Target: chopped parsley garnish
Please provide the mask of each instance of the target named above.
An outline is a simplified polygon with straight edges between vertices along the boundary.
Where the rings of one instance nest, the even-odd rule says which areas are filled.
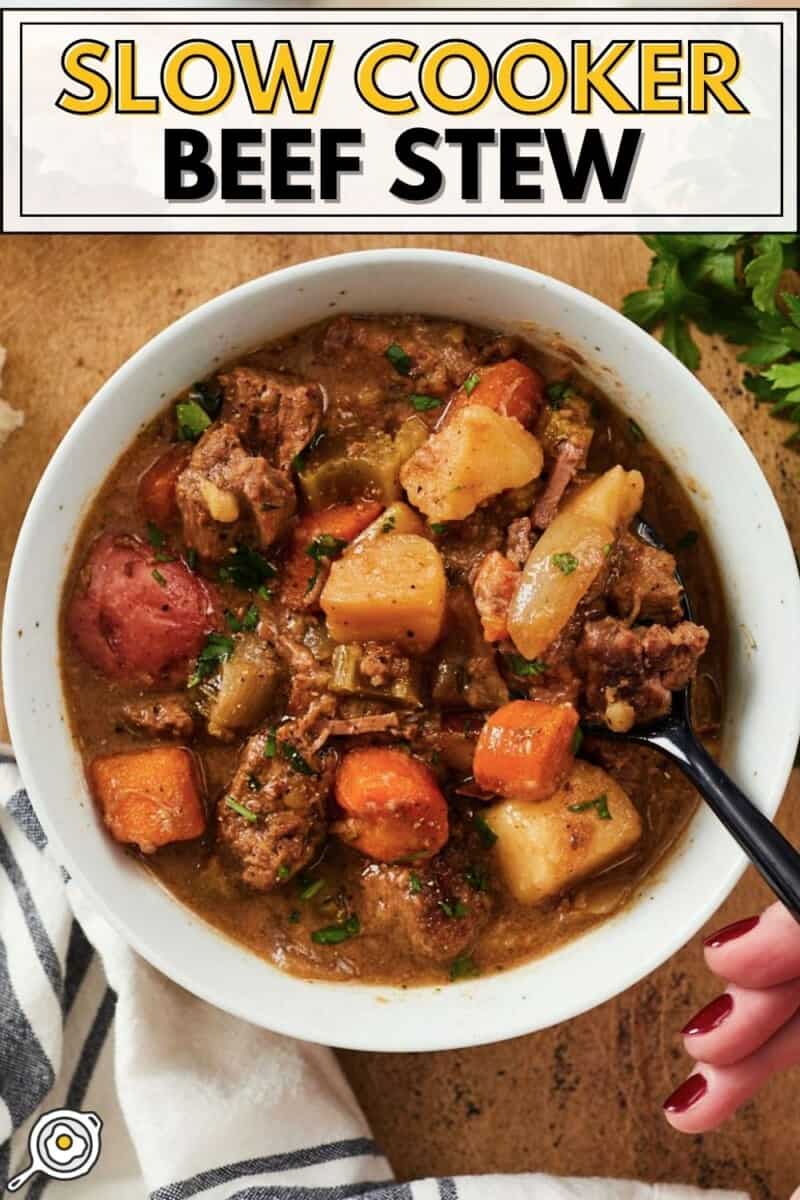
[[[277,750],[277,744],[276,733],[274,729],[268,731],[264,742],[263,751],[264,757],[270,758],[275,757]]]
[[[426,412],[437,408],[441,406],[441,400],[433,396],[422,394],[412,394],[410,397],[410,403],[417,412]]]
[[[280,881],[285,881],[290,876],[290,869],[286,864],[282,864],[276,871],[276,879]]]
[[[471,888],[477,892],[483,892],[488,890],[488,874],[485,868],[479,864],[470,864],[465,873],[465,879]]]
[[[480,382],[480,373],[476,371],[470,374],[462,385],[467,396],[470,396]]]
[[[243,590],[259,592],[266,580],[273,578],[276,574],[276,568],[259,552],[245,545],[237,544],[219,570],[219,581],[230,583]]]
[[[300,899],[304,901],[310,900],[323,888],[325,883],[324,879],[308,880],[303,876],[299,893]]]
[[[161,549],[165,544],[166,536],[162,530],[152,521],[147,521],[147,536],[149,544],[155,549]]]
[[[609,542],[604,545],[603,550],[604,556],[607,557],[610,555],[613,548],[613,543]]]
[[[189,548],[185,550],[184,559],[190,570],[194,572],[196,570],[197,560],[197,552],[195,548]]]
[[[185,402],[181,402],[176,405],[177,435],[179,441],[196,441],[211,424],[211,419],[201,404],[194,400],[190,400]]]
[[[564,575],[568,575],[574,572],[578,565],[578,560],[571,552],[562,552],[551,555],[551,563],[560,570]]]
[[[422,881],[417,873],[411,872],[409,876],[409,884],[408,890],[411,895],[422,893]]]
[[[478,976],[479,971],[473,959],[467,954],[461,954],[451,963],[449,974],[452,981]]]
[[[166,587],[166,580],[163,574],[157,569],[153,569],[152,573],[152,577],[157,584],[162,587]]]
[[[320,444],[326,435],[324,430],[319,430],[312,438],[306,447],[294,456],[291,463],[292,467],[297,473],[301,473],[305,469],[310,455]]]
[[[249,822],[253,823],[257,821],[257,814],[239,802],[232,796],[228,795],[225,799],[226,805]]]
[[[578,813],[586,812],[593,808],[596,809],[599,819],[604,820],[611,820],[612,816],[609,809],[607,795],[604,793],[591,800],[568,806],[568,811]]]
[[[294,924],[298,923],[301,919],[301,914],[300,910],[295,909],[290,913],[288,918],[290,923]]]
[[[381,527],[381,533],[389,533],[395,528],[396,522],[396,518],[394,514],[391,514],[383,520]]]
[[[297,773],[307,776],[313,776],[319,774],[311,766],[301,754],[299,750],[291,743],[282,739],[278,744],[282,756]]]
[[[451,901],[440,901],[439,906],[446,917],[453,919],[457,918],[460,919],[467,915],[468,911],[468,907],[461,901],[449,902]]]
[[[572,736],[571,743],[571,750],[574,756],[578,754],[582,746],[584,735],[580,726],[576,726],[575,730]]]
[[[633,441],[639,443],[645,440],[645,436],[644,432],[638,424],[633,418],[628,418],[627,424],[629,433]]]
[[[699,541],[699,535],[697,531],[693,529],[689,529],[680,537],[676,543],[676,549],[681,550],[685,550],[694,546]]]
[[[329,561],[341,552],[348,544],[347,540],[336,537],[328,533],[316,535],[305,552],[315,561],[315,569],[308,582],[306,589],[306,594],[313,589],[318,579],[322,565],[325,560]]]
[[[210,633],[207,638],[205,645],[198,656],[194,669],[187,682],[187,687],[191,688],[214,673],[231,655],[234,649],[234,642],[230,637],[217,633]]]
[[[249,632],[255,630],[258,624],[260,618],[260,614],[256,605],[252,604],[241,619],[229,610],[225,610],[225,618],[229,628],[235,633],[245,631]]]
[[[570,384],[563,380],[557,380],[552,382],[546,386],[545,391],[552,408],[558,410],[562,407],[563,403],[569,396],[573,390]]]
[[[446,533],[448,529],[447,523],[438,522],[436,523],[431,523],[429,527],[434,534],[441,535]]]
[[[389,361],[398,373],[405,376],[409,375],[412,363],[410,356],[406,353],[400,345],[396,343],[392,343],[385,351],[385,356]]]
[[[252,773],[247,774],[247,785],[249,790],[253,791],[257,791],[261,790],[261,783],[257,777]]]
[[[211,384],[201,381],[193,384],[188,393],[189,400],[198,404],[213,422],[218,417],[222,408],[223,398],[222,390],[218,383]]]
[[[488,848],[493,846],[498,839],[497,835],[491,828],[481,814],[477,813],[473,818],[473,826],[480,837],[484,845]]]
[[[353,914],[341,924],[328,926],[312,932],[311,936],[312,942],[325,945],[341,943],[359,934],[361,930],[359,918]]]
[[[516,676],[537,676],[545,673],[548,669],[548,664],[542,660],[534,659],[530,660],[525,658],[521,655],[513,653],[508,653],[504,657],[510,669]]]

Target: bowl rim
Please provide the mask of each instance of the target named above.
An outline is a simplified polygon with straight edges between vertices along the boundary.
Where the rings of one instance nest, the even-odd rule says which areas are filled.
[[[8,722],[23,778],[50,844],[86,896],[129,945],[171,979],[204,1000],[239,1017],[287,1035],[351,1049],[404,1052],[446,1049],[485,1044],[520,1036],[573,1017],[621,993],[671,957],[702,926],[732,890],[747,865],[744,854],[732,845],[728,869],[713,882],[702,904],[696,905],[687,919],[654,942],[652,952],[626,965],[617,964],[606,980],[594,979],[586,997],[566,997],[552,1020],[532,1025],[521,1018],[512,1022],[498,1009],[493,1022],[485,1020],[467,1034],[455,1027],[451,1034],[404,1026],[378,1044],[370,1031],[356,1028],[344,1039],[300,1027],[291,1012],[270,1012],[267,1026],[251,1004],[224,1001],[168,957],[167,948],[130,927],[95,884],[89,871],[63,843],[47,798],[38,788],[34,735],[23,702],[25,680],[22,654],[14,633],[25,612],[26,567],[36,550],[32,543],[35,520],[76,444],[90,431],[109,399],[151,359],[155,360],[202,317],[207,318],[266,288],[289,286],[356,264],[365,267],[389,264],[434,266],[437,262],[468,266],[469,270],[514,275],[520,281],[550,289],[570,307],[596,313],[638,343],[658,366],[678,367],[695,396],[706,407],[705,419],[738,440],[749,458],[754,482],[772,522],[776,560],[780,546],[782,571],[796,562],[778,504],[751,450],[707,389],[656,340],[592,294],[527,267],[477,254],[429,248],[405,247],[361,250],[309,260],[251,279],[208,300],[176,320],[145,343],[106,380],[71,425],[47,465],[36,488],[17,540],[9,575],[3,626],[4,692]],[[765,806],[771,816],[778,807],[790,771],[800,727],[800,689],[783,697],[786,733],[793,733],[771,754],[775,776],[783,780],[780,791]],[[544,962],[613,927],[618,916],[612,916],[539,961]],[[345,988],[373,995],[394,990],[388,986],[313,981],[317,991]],[[800,580],[785,605],[784,621],[800,629]],[[524,963],[508,971],[472,981],[476,993],[491,981],[510,980]],[[82,510],[72,521],[73,547],[84,514]],[[225,934],[203,921],[213,937],[227,939]],[[621,911],[646,902],[641,894]],[[74,746],[73,734],[65,722],[64,737]],[[406,996],[430,990],[425,986],[407,990]],[[644,881],[655,884],[662,867]],[[253,954],[247,948],[232,942],[240,953]],[[58,705],[64,710],[63,692]],[[60,589],[54,603],[60,606]]]

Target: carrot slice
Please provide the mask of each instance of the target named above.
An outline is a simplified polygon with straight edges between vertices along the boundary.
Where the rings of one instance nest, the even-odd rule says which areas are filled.
[[[90,766],[90,779],[108,828],[117,841],[135,844],[146,854],[168,843],[196,838],[205,832],[206,820],[194,756],[188,748],[171,746],[97,757]]]
[[[375,501],[362,501],[352,504],[341,504],[303,517],[295,528],[291,550],[282,572],[281,600],[290,606],[306,607],[317,599],[321,586],[314,585],[323,582],[327,573],[323,565],[338,553],[334,543],[321,545],[316,559],[310,552],[316,538],[327,537],[346,543],[350,542],[378,517],[384,506]]]
[[[509,359],[502,362],[478,368],[453,395],[446,411],[443,423],[449,421],[455,413],[464,407],[476,404],[491,408],[502,415],[515,418],[525,427],[530,427],[537,416],[542,403],[544,381],[539,373],[516,359]]]
[[[517,700],[504,705],[490,716],[481,731],[475,753],[473,768],[475,780],[485,790],[507,797],[537,801],[546,799],[556,791],[570,771],[574,759],[573,740],[579,716],[571,704],[553,704],[537,701]]]
[[[368,857],[385,862],[422,859],[433,856],[446,844],[449,835],[447,803],[429,767],[407,754],[395,748],[368,747],[348,752],[340,765],[335,782],[335,797],[346,817],[337,830],[341,837]]]
[[[160,526],[169,524],[177,514],[177,507],[175,495],[177,479],[187,465],[191,452],[191,446],[176,444],[157,459],[140,478],[137,491],[138,505],[149,520]]]

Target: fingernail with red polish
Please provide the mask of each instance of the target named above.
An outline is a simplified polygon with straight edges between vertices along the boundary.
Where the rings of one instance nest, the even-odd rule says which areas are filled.
[[[664,1111],[673,1114],[680,1114],[685,1112],[704,1096],[708,1088],[708,1082],[702,1074],[694,1074],[684,1081],[667,1099],[663,1104]]]
[[[756,915],[733,923],[726,926],[704,939],[704,945],[709,948],[717,948],[750,932],[760,922],[760,917]]]
[[[733,997],[728,993],[723,993],[712,1001],[697,1013],[693,1017],[684,1027],[681,1032],[685,1036],[703,1035],[715,1030],[726,1020],[733,1010]]]

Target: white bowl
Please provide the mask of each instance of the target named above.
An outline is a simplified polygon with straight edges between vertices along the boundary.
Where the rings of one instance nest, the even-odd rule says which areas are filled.
[[[375,312],[423,311],[505,329],[533,321],[539,333],[556,333],[598,367],[593,373],[621,407],[637,420],[682,478],[695,481],[693,498],[712,540],[724,583],[731,622],[730,671],[722,749],[724,766],[765,812],[774,814],[784,790],[800,732],[800,589],[795,562],[779,510],[757,464],[732,424],[700,383],[652,338],[602,303],[556,280],[519,267],[470,255],[411,249],[346,254],[292,267],[240,286],[185,316],[142,348],[104,385],[64,438],[39,484],[20,535],[12,566],[4,624],[5,700],[20,768],[54,852],[103,914],[142,955],[181,985],[223,1009],[278,1032],[343,1047],[391,1051],[433,1050],[485,1043],[519,1035],[565,1020],[617,994],[663,962],[694,934],[730,892],[744,867],[743,855],[709,812],[701,806],[679,848],[626,910],[549,956],[498,975],[442,987],[396,988],[305,981],[283,973],[215,931],[172,898],[110,840],[96,814],[65,719],[57,650],[59,594],[82,517],[118,456],[173,395],[245,350],[338,311]]]

